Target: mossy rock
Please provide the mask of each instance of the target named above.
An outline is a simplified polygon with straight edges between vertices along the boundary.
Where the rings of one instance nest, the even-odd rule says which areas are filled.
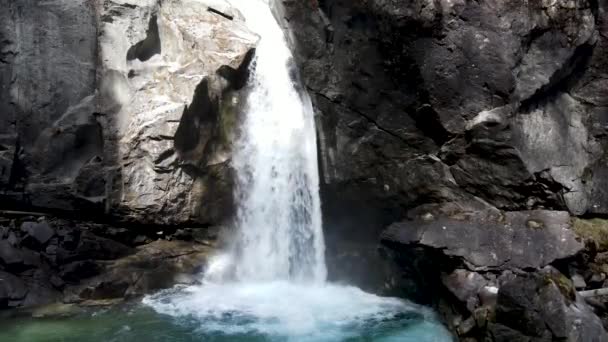
[[[608,251],[608,220],[596,218],[592,219],[586,219],[574,218],[572,224],[573,222],[573,228],[576,234],[582,239],[594,242],[600,251]]]
[[[572,281],[562,274],[557,272],[552,272],[545,275],[544,279],[546,284],[553,283],[557,287],[564,297],[571,301],[576,301],[576,291]]]

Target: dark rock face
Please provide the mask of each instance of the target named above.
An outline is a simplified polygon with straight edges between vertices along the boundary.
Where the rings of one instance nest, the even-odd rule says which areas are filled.
[[[0,65],[0,137],[0,168],[2,175],[0,185],[4,201],[8,199],[20,199],[30,193],[37,193],[36,199],[30,199],[42,206],[58,207],[65,206],[70,195],[57,196],[55,201],[48,197],[51,192],[66,192],[65,182],[57,181],[62,177],[75,177],[81,167],[94,157],[103,153],[102,129],[95,118],[90,96],[95,91],[97,51],[95,9],[87,1],[76,1],[69,4],[49,3],[40,6],[37,1],[6,1],[1,2],[2,9],[0,35],[2,42],[2,61]],[[75,112],[82,113],[76,118],[67,115]]]
[[[496,310],[496,322],[490,325],[489,330],[495,341],[553,341],[557,340],[576,341],[608,341],[608,335],[605,331],[600,320],[576,293],[567,280],[562,279],[563,275],[554,270],[546,269],[541,272],[523,276],[518,276],[504,283],[498,296]]]
[[[159,231],[153,227],[142,228],[139,233],[108,225],[85,222],[76,222],[55,218],[35,220],[27,217],[0,221],[0,309],[37,306],[58,302],[78,303],[89,300],[133,298],[181,283],[195,283],[194,275],[201,271],[213,246],[215,235],[208,228],[192,229],[190,235],[184,234],[185,229],[166,231]],[[44,243],[31,244],[31,236],[43,237]]]
[[[573,214],[602,213],[603,200],[597,185],[606,167],[603,148],[606,144],[604,116],[607,78],[605,3],[585,0],[525,3],[517,1],[411,1],[281,1],[282,14],[290,28],[302,75],[312,95],[319,114],[319,135],[325,183],[341,190],[347,188],[360,196],[370,195],[396,206],[412,207],[426,202],[459,200],[476,196],[503,210],[542,209],[569,210]]]
[[[390,287],[401,289],[414,300],[435,305],[461,339],[501,341],[567,340],[571,341],[604,340],[594,313],[581,299],[569,299],[551,286],[535,282],[545,276],[538,270],[552,264],[565,276],[583,275],[586,288],[597,288],[606,276],[595,254],[606,251],[605,232],[594,223],[581,228],[571,216],[599,216],[608,214],[606,193],[607,159],[608,2],[591,0],[523,1],[337,0],[309,1],[283,0],[274,3],[277,16],[283,20],[296,54],[296,60],[317,112],[324,211],[329,259],[339,262],[342,254],[331,249],[332,239],[341,240],[332,246],[375,245],[382,235],[385,255],[400,267],[392,276]],[[522,308],[520,321],[510,321],[504,301],[517,290],[527,293],[512,298],[511,303]],[[591,321],[590,326],[578,327],[569,319]],[[596,312],[604,314],[606,305],[595,305]],[[357,213],[365,211],[370,219],[362,221]],[[526,317],[528,310],[543,317]],[[552,313],[538,314],[547,308]]]
[[[54,236],[54,232],[49,226],[46,222],[36,223],[38,222],[24,222],[21,226],[21,230],[26,233],[26,237],[24,239],[23,243],[30,244],[40,246],[46,245],[49,240]]]

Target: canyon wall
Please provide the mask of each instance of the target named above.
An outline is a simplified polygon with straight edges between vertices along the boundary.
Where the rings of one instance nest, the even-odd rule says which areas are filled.
[[[161,7],[160,1],[6,1],[2,2],[0,35],[0,197],[4,209],[35,210],[114,217],[122,221],[166,225],[193,222],[200,224],[217,224],[230,215],[232,202],[231,171],[227,164],[240,96],[258,37],[246,29],[241,18],[224,1],[164,1]],[[212,5],[219,9],[213,12],[207,8]]]
[[[329,271],[335,280],[359,283],[371,290],[398,293],[437,307],[461,339],[504,341],[545,339],[604,340],[597,318],[581,318],[591,326],[560,330],[554,326],[575,326],[570,320],[585,304],[573,291],[603,287],[606,247],[608,203],[607,181],[608,169],[608,2],[601,0],[506,1],[424,0],[312,1],[276,0],[275,10],[289,34],[301,75],[314,101],[317,113]],[[561,288],[566,295],[542,296],[549,290],[540,279]],[[557,311],[542,314],[542,300]],[[550,316],[559,316],[562,322],[548,322]],[[526,293],[526,298],[515,295],[518,290]],[[591,311],[586,309],[578,313],[588,315]],[[602,305],[595,312],[606,312]]]
[[[0,25],[0,309],[35,306],[60,301],[69,303],[134,297],[179,283],[193,283],[203,268],[217,236],[218,227],[231,217],[233,208],[232,172],[229,162],[249,67],[259,37],[247,29],[242,16],[224,1],[161,0],[67,0],[51,1],[29,0],[0,0]]]

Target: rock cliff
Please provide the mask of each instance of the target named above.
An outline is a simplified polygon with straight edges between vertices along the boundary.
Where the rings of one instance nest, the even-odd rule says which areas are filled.
[[[2,201],[15,207],[115,217],[121,220],[155,224],[181,224],[189,222],[216,224],[227,217],[231,208],[230,143],[237,120],[235,111],[258,37],[245,28],[242,18],[223,1],[126,1],[6,1],[1,2],[0,54],[0,194]]]
[[[144,0],[63,0],[57,1],[1,0],[0,21],[0,309],[33,306],[57,301],[72,302],[134,297],[182,282],[193,282],[192,274],[200,272],[215,239],[217,227],[231,217],[233,204],[232,194],[231,145],[239,119],[237,115],[258,37],[248,30],[241,15],[222,0]]]
[[[516,286],[527,289],[535,299],[511,298],[519,309],[534,311],[539,295],[549,290],[529,279],[545,279],[547,273],[588,281],[577,289],[602,287],[604,274],[601,268],[604,246],[606,206],[608,83],[608,2],[588,0],[518,1],[377,0],[359,1],[323,0],[303,1],[285,0],[275,2],[275,11],[289,33],[299,69],[316,107],[320,149],[325,222],[330,272],[337,280],[377,279],[363,285],[389,292],[396,290],[440,308],[448,324],[463,338],[500,341],[550,339],[582,341],[607,338],[600,328],[585,327],[596,334],[583,336],[571,331],[547,331],[541,318],[513,320],[513,313],[499,304],[508,296],[510,274],[517,274]],[[574,297],[555,304],[563,318],[586,305],[580,298],[569,308]],[[368,247],[380,237],[385,247],[380,254]],[[379,254],[398,264],[386,266]]]
[[[304,79],[315,100],[319,115],[319,129],[323,152],[323,168],[326,184],[394,202],[395,206],[409,208],[428,202],[458,201],[478,197],[501,210],[547,209],[566,210],[577,215],[607,213],[603,182],[607,167],[605,159],[607,99],[607,43],[606,3],[601,1],[439,1],[409,0],[348,2],[328,1],[282,1],[282,12],[290,28]]]

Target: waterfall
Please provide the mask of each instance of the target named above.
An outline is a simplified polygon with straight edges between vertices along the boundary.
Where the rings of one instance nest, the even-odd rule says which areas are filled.
[[[248,86],[248,95],[243,108],[244,119],[235,145],[232,162],[237,175],[236,182],[237,213],[234,221],[235,227],[230,246],[224,253],[212,258],[207,268],[201,285],[180,286],[146,297],[143,301],[157,312],[173,317],[180,325],[194,324],[200,340],[227,341],[239,340],[274,341],[322,341],[335,342],[362,338],[381,341],[429,341],[446,342],[452,340],[429,310],[396,298],[383,298],[362,291],[358,288],[327,283],[319,192],[319,180],[313,111],[310,99],[293,75],[292,57],[282,30],[273,16],[266,0],[229,0],[245,16],[247,26],[260,36]]]
[[[236,187],[237,212],[235,222],[237,235],[229,254],[233,264],[235,277],[239,281],[260,281],[283,280],[315,282],[323,282],[326,277],[321,212],[319,194],[319,181],[313,107],[306,92],[298,92],[297,78],[293,76],[292,56],[282,30],[265,2],[258,0],[231,0],[232,4],[245,16],[248,28],[261,36],[251,68],[251,74],[243,121],[238,140],[235,145],[232,162],[237,174]]]

